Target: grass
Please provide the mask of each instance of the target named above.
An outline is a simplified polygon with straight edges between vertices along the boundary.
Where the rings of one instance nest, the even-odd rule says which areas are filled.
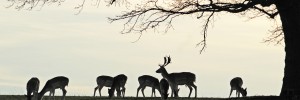
[[[235,98],[216,98],[210,97],[212,98],[207,97],[195,98],[188,98],[184,97],[178,98],[169,98],[169,100],[291,100],[293,99],[289,99],[277,96],[250,96],[252,97]],[[161,98],[159,97],[145,97],[147,98],[139,97],[132,97],[118,98],[114,98],[110,99],[107,97],[95,97],[95,98],[91,96],[66,96],[65,100],[156,100]],[[26,100],[25,96],[23,95],[0,95],[0,100]],[[61,97],[59,96],[55,96],[56,100],[60,100]],[[42,99],[45,100],[49,100],[47,95]],[[294,100],[296,100],[295,98]]]

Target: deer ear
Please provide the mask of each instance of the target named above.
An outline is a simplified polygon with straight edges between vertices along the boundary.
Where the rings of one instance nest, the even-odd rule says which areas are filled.
[[[245,88],[245,90],[246,92],[247,88]]]

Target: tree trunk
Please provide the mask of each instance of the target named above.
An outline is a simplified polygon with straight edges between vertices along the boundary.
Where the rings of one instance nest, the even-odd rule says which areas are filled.
[[[285,65],[283,82],[281,91],[280,96],[289,96],[293,97],[296,96],[300,96],[300,1],[298,0],[277,0],[276,5],[277,9],[278,9],[282,24],[285,40],[285,50],[286,54],[285,59]]]

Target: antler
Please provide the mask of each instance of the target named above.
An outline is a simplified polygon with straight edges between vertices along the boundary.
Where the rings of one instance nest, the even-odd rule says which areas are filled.
[[[171,57],[169,56],[167,57],[165,57],[165,61],[167,58],[167,63],[166,60],[164,66],[167,66],[170,62],[171,64]]]
[[[170,56],[166,57],[168,56],[164,57],[164,64],[163,65],[159,64],[159,66],[164,67],[168,65],[170,62],[171,64],[171,60]]]

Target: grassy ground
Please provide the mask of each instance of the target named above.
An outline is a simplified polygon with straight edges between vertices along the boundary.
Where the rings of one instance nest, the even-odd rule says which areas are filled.
[[[288,100],[288,99],[276,96],[252,96],[254,97],[237,98],[175,98],[169,98],[169,100]],[[96,98],[89,96],[68,96],[64,99],[67,100],[154,100],[161,99],[158,97],[154,98],[150,97],[143,98],[141,97],[135,98],[137,97],[132,97],[118,98],[114,98],[110,99],[106,97],[94,97]],[[0,95],[0,100],[26,100],[25,96],[21,95]],[[47,96],[46,96],[42,99],[46,100],[49,100]],[[55,96],[56,100],[60,100],[60,97],[56,97]]]

